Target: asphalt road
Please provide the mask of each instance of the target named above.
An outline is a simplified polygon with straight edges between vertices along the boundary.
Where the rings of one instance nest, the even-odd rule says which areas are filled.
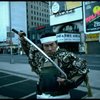
[[[8,97],[14,99],[35,99],[36,93],[36,81],[30,79],[17,76],[10,74],[9,74],[5,72],[0,71],[0,95]],[[91,69],[100,70],[100,56],[98,55],[77,55],[79,56],[86,59],[88,63],[88,67]],[[75,90],[71,91],[71,98],[74,99],[79,99],[87,94],[86,93],[86,92],[80,90],[74,89]],[[28,61],[26,55],[13,55],[14,63],[28,63]],[[12,56],[9,55],[4,54],[6,55],[4,55],[0,54],[0,62],[8,62],[10,61],[10,57]]]
[[[31,80],[26,78],[21,77],[10,74],[4,73],[6,72],[0,72],[0,95],[11,98],[12,99],[35,99],[36,95],[36,81]]]
[[[87,62],[89,69],[100,70],[100,55],[86,55],[84,54],[82,55],[83,54],[79,55],[78,56],[87,60]],[[13,59],[13,62],[16,63],[28,63],[28,59],[26,55],[15,55],[11,56],[10,54],[0,54],[0,62],[10,62],[11,59]]]
[[[31,80],[26,78],[21,77],[6,73],[7,72],[1,72],[0,70],[0,95],[6,97],[8,99],[36,99],[36,81]],[[86,92],[79,90],[75,89],[70,92],[71,95],[71,99],[79,99],[83,97],[87,94]]]

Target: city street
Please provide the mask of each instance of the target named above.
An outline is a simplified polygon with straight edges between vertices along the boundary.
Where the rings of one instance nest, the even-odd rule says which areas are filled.
[[[63,79],[58,78],[58,73],[61,78],[63,73],[66,78],[63,85],[57,87],[60,92],[64,92],[60,90],[69,89],[64,85],[67,83],[67,76],[71,81],[75,80],[71,86],[74,87],[77,85],[77,72],[79,75],[82,71],[82,75],[87,71],[83,70],[78,72],[77,69],[80,70],[86,64],[82,63],[80,64],[81,61],[73,61],[74,57],[70,58],[70,57],[66,58],[66,54],[63,50],[59,50],[58,46],[59,47],[68,51],[73,52],[77,56],[86,60],[87,64],[86,68],[90,70],[86,74],[86,79],[80,84],[81,78],[78,78],[79,82],[79,86],[69,91],[68,95],[68,99],[100,99],[100,2],[96,1],[79,1],[81,2],[73,1],[75,2],[69,1],[44,1],[46,2],[41,1],[23,2],[22,1],[14,2],[10,1],[6,2],[1,0],[0,5],[0,33],[0,99],[35,99],[37,94],[37,84],[40,78],[40,88],[42,88],[41,86],[43,83],[43,88],[45,91],[48,87],[52,90],[54,90],[50,88],[56,88],[55,80],[57,79],[59,85],[62,84]],[[35,53],[36,57],[29,53],[35,49],[38,50],[48,59],[40,59],[41,54]],[[56,67],[62,73],[60,74],[55,70],[51,71],[51,66]],[[89,94],[92,88],[93,96],[89,97],[88,98]],[[39,75],[35,74],[39,69]],[[70,88],[70,84],[68,82],[67,86]],[[49,59],[48,55],[54,59]],[[59,94],[54,92],[53,95]],[[48,70],[48,66],[50,67],[50,71]],[[36,62],[31,62],[32,59]],[[41,51],[44,49],[45,53]],[[25,55],[28,54],[29,58]],[[40,68],[36,69],[39,65]],[[51,61],[55,59],[55,62]],[[62,71],[64,69],[65,73]],[[87,80],[88,79],[89,83],[88,84]],[[34,48],[30,48],[33,46]],[[89,87],[90,84],[91,89]],[[27,49],[32,49],[30,50]]]
[[[0,57],[0,98],[24,98],[35,98],[36,92],[36,81],[38,81],[38,76],[33,72],[31,72],[31,69],[28,63],[26,55],[13,55],[14,63],[12,64],[10,64],[10,60],[11,56],[6,54],[1,54]],[[100,98],[100,82],[99,78],[100,74],[100,56],[98,55],[77,55],[79,56],[86,59],[88,63],[88,68],[89,66],[90,70],[89,76],[90,80],[89,79],[92,89],[93,93],[93,97],[90,98]],[[71,98],[81,98],[85,96],[87,92],[86,88],[84,84],[82,84],[82,85],[72,91],[71,92]]]
[[[14,99],[19,99],[17,98],[22,99],[26,99],[26,98],[30,99],[35,98],[36,90],[36,81],[35,81],[25,78],[10,74],[8,74],[4,72],[1,72],[0,70],[0,95],[2,95],[2,96],[0,99],[2,99],[4,95],[5,97],[5,98]]]
[[[26,55],[15,55],[11,56],[10,54],[0,54],[0,62],[8,62],[9,63],[12,58],[14,62],[15,63],[19,63],[28,64],[28,59]],[[77,55],[87,60],[88,66],[90,69],[99,70],[100,70],[100,55],[89,55],[79,54],[81,55]]]

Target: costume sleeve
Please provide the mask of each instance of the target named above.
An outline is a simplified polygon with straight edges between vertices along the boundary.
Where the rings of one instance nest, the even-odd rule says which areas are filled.
[[[83,58],[77,56],[73,53],[70,52],[68,53],[63,57],[63,61],[65,62],[65,66],[68,62],[70,66],[71,64],[70,68],[72,66],[74,68],[78,70],[82,70],[81,71],[83,70],[84,72],[87,71],[87,61]]]
[[[21,40],[21,45],[24,51],[27,56],[29,55],[29,51],[30,47],[29,43],[25,40]]]
[[[67,77],[70,81],[71,79],[71,82],[68,82],[67,78],[61,86],[62,87],[66,88],[70,90],[70,89],[77,88],[81,83],[85,81],[86,77],[88,74],[86,74],[90,71],[89,70],[87,66],[87,61],[84,59],[78,56],[73,53],[65,51],[64,51],[59,58],[60,59],[62,59],[59,61],[62,61],[62,68],[67,75]],[[91,88],[88,88],[88,92],[89,90]]]
[[[34,49],[35,48],[31,46],[29,52],[29,64],[31,65],[32,71],[35,71],[38,75],[40,71],[41,62],[41,58],[42,59],[40,54],[38,50]]]
[[[66,66],[64,66],[66,71],[67,68],[68,72],[67,70],[68,74],[67,74],[69,79],[73,80],[74,84],[73,83],[73,87],[76,87],[80,85],[84,80],[86,76],[89,71],[89,70],[87,66],[87,61],[84,59],[80,57],[78,57],[78,56],[74,54],[69,52],[70,53],[68,53],[64,56],[63,61],[66,63],[64,64],[68,66],[66,69]]]
[[[31,67],[32,71],[36,72],[38,74],[39,73],[38,68],[39,64],[38,61],[39,57],[38,59],[38,55],[35,54],[37,54],[37,50],[30,44],[26,41],[24,40],[22,40],[21,43],[23,49],[28,58],[28,61]]]

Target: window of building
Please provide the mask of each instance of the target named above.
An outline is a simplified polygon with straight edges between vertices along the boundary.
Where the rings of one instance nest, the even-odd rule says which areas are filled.
[[[33,20],[33,16],[31,16],[31,20]]]
[[[33,22],[31,22],[32,27],[33,26]]]
[[[38,11],[37,14],[38,16]]]
[[[34,15],[34,20],[36,20],[36,17]]]
[[[33,5],[31,5],[31,8],[33,8]]]
[[[41,2],[39,2],[39,6],[41,6]]]
[[[35,9],[36,9],[35,5],[34,8]]]
[[[36,12],[34,10],[34,15],[36,15]]]
[[[40,20],[41,22],[41,17]]]
[[[37,9],[38,11],[38,6]]]
[[[36,26],[36,22],[34,22],[35,27]]]
[[[33,14],[33,10],[31,10],[31,14]]]

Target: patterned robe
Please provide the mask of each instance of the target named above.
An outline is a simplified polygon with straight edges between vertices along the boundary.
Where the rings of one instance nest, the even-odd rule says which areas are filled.
[[[87,67],[87,63],[85,59],[80,58],[71,52],[66,51],[68,50],[62,49],[59,48],[53,56],[50,56],[51,59],[56,62],[61,69],[66,73],[68,79],[73,81],[76,84],[72,85],[74,84],[69,84],[69,83],[65,81],[65,85],[64,83],[63,86],[60,87],[60,90],[64,90],[66,88],[64,87],[69,88],[68,91],[72,88],[74,88],[78,86],[84,81],[86,84],[87,85],[88,83],[87,89],[88,87],[88,91],[89,93],[87,94],[91,95],[92,94],[91,91],[90,86],[88,81],[88,77],[87,74],[89,71]],[[50,84],[47,87],[51,87],[51,89],[47,90],[48,91],[52,89],[54,89],[54,90],[58,88],[58,84],[57,82],[53,84],[53,80],[56,80],[58,76],[61,77],[61,73],[55,69],[54,67],[47,58],[44,57],[43,54],[42,54],[32,46],[26,42],[24,42],[26,41],[22,42],[22,46],[25,52],[29,59],[29,64],[31,65],[32,71],[35,71],[40,77],[40,84],[44,85],[44,87],[42,86],[43,89],[42,90],[46,91],[45,88],[46,88],[46,80],[47,81],[49,80],[49,82],[47,82],[47,84]],[[52,80],[53,79],[49,79],[48,80],[49,75],[56,77],[55,76],[57,77]],[[46,79],[47,80],[43,79],[43,81],[41,81],[42,79],[45,75]],[[54,87],[51,85],[51,81],[54,86]],[[57,71],[52,72],[52,70],[56,70]],[[51,74],[51,73],[55,73],[56,74]],[[45,71],[43,70],[46,69]],[[44,74],[44,76],[43,75],[41,74]],[[52,65],[53,67],[51,67]],[[78,79],[78,83],[77,81]],[[45,82],[43,82],[44,80]],[[55,89],[53,88],[55,87]],[[57,85],[57,88],[56,87]]]

